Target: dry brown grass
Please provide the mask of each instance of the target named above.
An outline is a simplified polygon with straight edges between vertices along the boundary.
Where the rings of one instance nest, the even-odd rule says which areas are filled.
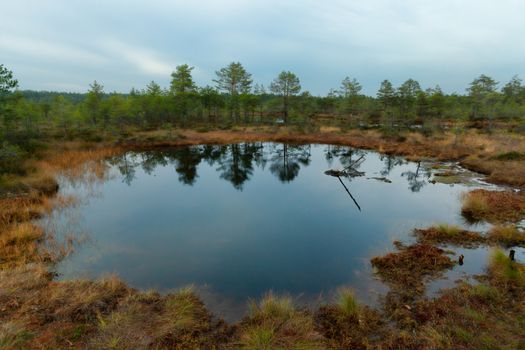
[[[432,300],[422,300],[413,311],[418,325],[416,331],[411,334],[410,349],[519,349],[524,345],[525,333],[520,315],[524,310],[523,306],[517,300],[523,301],[522,296],[512,301],[512,297],[491,284],[484,284],[470,285],[462,282],[458,287],[446,290],[438,297]]]
[[[359,305],[356,300],[353,291],[347,288],[343,288],[338,291],[337,297],[332,304],[321,306],[316,312],[314,317],[316,328],[327,340],[327,342],[331,347],[338,348],[346,348],[357,349],[366,348],[371,342],[371,338],[378,338],[383,330],[384,322],[378,312],[364,305]]]
[[[95,331],[94,323],[99,315],[103,315],[112,311],[121,299],[132,291],[122,283],[113,277],[99,281],[83,281],[51,282],[51,276],[46,269],[38,265],[28,266],[0,272],[0,281],[2,285],[0,292],[0,304],[2,308],[0,319],[14,321],[24,325],[24,332],[31,335],[25,341],[24,347],[31,348],[62,348],[72,346],[72,340],[81,340],[82,335]],[[82,334],[74,335],[75,328],[77,333],[81,328]]]
[[[445,224],[435,226],[424,229],[415,229],[414,232],[419,241],[426,243],[443,243],[447,244],[450,243],[470,247],[476,246],[480,243],[485,241],[485,237],[479,233],[462,229],[458,227]]]
[[[51,205],[48,197],[34,193],[23,196],[7,198],[0,198],[0,228],[5,228],[11,224],[27,221],[37,218],[51,210]]]
[[[38,260],[39,256],[38,245],[38,241],[44,236],[42,228],[30,223],[23,223],[19,224],[10,225],[7,229],[3,231],[0,237],[0,269],[11,267],[18,264],[24,264]]]
[[[38,248],[38,242],[44,237],[44,231],[40,228],[29,221],[37,218],[51,210],[51,204],[47,197],[33,192],[29,195],[21,197],[7,198],[0,199],[0,269],[11,267],[18,264],[25,264],[29,262],[38,260],[40,256]]]
[[[91,180],[104,179],[109,168],[104,159],[120,154],[123,150],[119,147],[113,146],[85,144],[79,143],[69,143],[64,146],[60,145],[60,151],[49,151],[43,156],[43,160],[34,162],[31,166],[35,168],[40,173],[48,174],[53,177],[60,175],[70,179],[80,180],[84,179]]]
[[[374,268],[379,279],[388,285],[389,291],[383,298],[383,308],[384,316],[393,321],[402,329],[414,329],[417,325],[414,320],[414,305],[425,296],[426,286],[429,281],[441,277],[444,271],[453,267],[456,263],[447,256],[445,251],[441,249],[425,243],[419,243],[408,246],[404,246],[398,243],[397,246],[399,251],[381,256],[372,258],[371,263]]]
[[[488,234],[487,238],[494,241],[499,242],[507,246],[525,245],[525,232],[524,232],[513,225],[499,225],[492,227]]]
[[[521,194],[509,191],[490,191],[482,189],[478,189],[469,192],[463,196],[462,215],[469,220],[476,221],[485,220],[491,222],[503,222],[510,221],[515,222],[521,220],[525,215],[525,196]]]
[[[422,299],[412,304],[410,310],[400,307],[409,313],[412,320],[411,329],[393,322],[392,316],[356,303],[352,296],[350,302],[336,300],[334,304],[323,306],[313,314],[295,307],[289,297],[268,296],[253,304],[250,315],[238,324],[232,327],[213,317],[191,290],[186,289],[173,294],[162,296],[155,292],[140,293],[127,287],[117,279],[111,278],[98,281],[76,281],[52,282],[47,270],[36,266],[0,271],[0,344],[4,348],[48,348],[139,349],[149,348],[162,349],[349,349],[443,349],[518,348],[525,338],[523,314],[525,310],[524,265],[511,261],[501,252],[493,255],[486,283],[473,286],[462,282],[458,287],[446,290],[435,299]]]
[[[493,160],[485,159],[478,156],[474,156],[462,161],[461,164],[467,168],[473,171],[488,175],[487,180],[490,182],[498,184],[506,184],[521,187],[525,185],[525,161],[515,162],[517,161]]]
[[[376,131],[348,131],[326,128],[307,134],[280,127],[261,127],[221,131],[198,132],[189,130],[143,133],[117,147],[101,144],[70,142],[50,147],[39,160],[27,162],[27,177],[18,180],[26,196],[0,199],[0,253],[9,269],[0,270],[0,348],[207,348],[355,348],[400,349],[497,348],[519,348],[521,340],[525,339],[523,315],[525,311],[523,267],[500,254],[494,255],[486,278],[491,286],[462,286],[447,291],[436,300],[413,298],[414,294],[422,295],[426,282],[455,264],[442,250],[427,244],[417,244],[371,260],[378,274],[390,287],[408,293],[387,297],[384,313],[361,306],[348,296],[340,303],[323,307],[313,315],[305,310],[297,309],[290,298],[269,296],[252,306],[252,313],[233,328],[214,318],[195,295],[188,291],[166,296],[134,291],[115,278],[98,281],[77,281],[53,282],[51,274],[40,262],[51,258],[39,242],[47,239],[47,235],[29,222],[57,206],[72,204],[69,199],[62,198],[51,203],[48,196],[56,191],[56,176],[94,181],[105,177],[108,170],[103,159],[128,149],[207,143],[226,143],[248,141],[264,141],[336,144],[371,149],[415,159],[430,157],[444,160],[463,159],[463,164],[475,170],[476,166],[494,182],[525,185],[525,167],[522,160],[497,155],[513,152],[525,153],[524,137],[505,134],[485,135],[470,130],[459,137],[449,133],[428,137],[415,133],[403,133],[402,137],[389,138]],[[486,195],[472,206],[481,209],[485,216],[514,221],[518,216],[509,209],[517,204],[515,193],[502,201]],[[522,234],[507,227],[498,227],[487,236],[490,241],[518,243]],[[426,232],[426,242],[468,236],[452,226]]]
[[[31,262],[45,261],[49,262],[56,261],[71,252],[72,239],[62,243],[54,241],[53,232],[45,232],[39,227],[31,223],[35,219],[39,218],[55,209],[61,209],[75,204],[76,198],[56,195],[58,188],[55,178],[60,175],[70,179],[92,182],[104,179],[107,173],[107,166],[104,159],[121,151],[118,147],[111,147],[87,145],[80,143],[71,142],[55,147],[50,147],[42,156],[42,160],[30,160],[25,163],[26,174],[22,177],[13,180],[10,189],[17,191],[18,195],[9,194],[0,198],[0,268],[8,268],[18,264],[25,264]]]
[[[386,281],[407,287],[412,287],[416,288],[421,283],[421,279],[427,276],[432,276],[452,267],[456,264],[446,255],[444,250],[428,244],[420,243],[405,247],[400,247],[400,252],[390,253],[383,256],[371,258],[371,263],[376,269],[382,280]]]
[[[54,232],[44,232],[43,228],[32,222],[34,220],[48,214],[53,210],[61,209],[76,204],[75,198],[58,195],[52,199],[44,195],[32,192],[27,195],[16,197],[0,199],[0,269],[11,268],[17,265],[22,265],[33,262],[54,262],[67,255],[75,242],[75,238],[69,237],[64,241],[59,242],[54,239]]]

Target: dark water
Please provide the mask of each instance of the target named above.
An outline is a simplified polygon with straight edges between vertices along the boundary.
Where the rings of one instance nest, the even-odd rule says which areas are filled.
[[[98,184],[62,182],[62,192],[74,194],[85,200],[77,207],[53,214],[54,225],[80,227],[89,238],[57,267],[62,278],[94,277],[114,272],[134,287],[145,289],[156,288],[165,291],[193,284],[213,310],[231,319],[241,315],[248,299],[259,297],[269,290],[294,295],[299,302],[312,303],[327,297],[339,286],[353,286],[361,300],[371,302],[386,288],[372,277],[369,258],[393,250],[392,239],[411,241],[410,229],[444,222],[466,226],[460,215],[460,194],[468,189],[485,185],[475,181],[469,185],[432,184],[431,163],[409,163],[400,158],[338,146],[316,145],[299,146],[267,143],[252,143],[221,146],[193,146],[160,151],[131,153],[109,160],[109,179]],[[465,264],[448,273],[449,281],[462,275],[481,272],[486,261],[487,249],[457,250],[466,256]],[[342,179],[353,200],[336,177],[325,175],[326,169],[341,169],[360,158],[358,169],[364,176]],[[386,177],[391,183],[372,178]]]

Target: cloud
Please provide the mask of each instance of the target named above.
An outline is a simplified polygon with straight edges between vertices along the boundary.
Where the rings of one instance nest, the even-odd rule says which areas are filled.
[[[54,42],[38,39],[34,39],[10,34],[4,32],[0,37],[0,50],[16,54],[25,57],[30,57],[37,61],[43,59],[51,59],[55,61],[84,63],[97,64],[102,64],[106,62],[106,58],[98,53],[78,47],[58,42]]]
[[[169,76],[177,64],[161,58],[161,55],[153,50],[134,45],[130,45],[114,39],[107,40],[100,46],[113,58],[111,59],[115,62],[122,60],[130,64],[141,72],[153,76]]]
[[[348,75],[360,79],[366,93],[374,94],[381,80],[388,78],[398,85],[408,78],[416,78],[424,87],[439,84],[448,92],[462,91],[474,77],[482,73],[492,75],[496,80],[506,81],[516,74],[525,75],[525,45],[521,45],[525,24],[521,17],[525,10],[525,2],[521,0],[432,0],[367,0],[288,1],[270,0],[203,0],[196,2],[181,0],[154,0],[147,3],[138,0],[84,1],[53,0],[45,2],[34,0],[6,1],[0,13],[0,61],[16,71],[24,88],[37,88],[43,86],[82,86],[95,79],[103,82],[108,90],[129,91],[130,86],[141,87],[153,79],[166,86],[176,65],[186,63],[196,67],[194,71],[195,80],[201,85],[212,84],[214,72],[232,61],[241,61],[253,75],[254,81],[267,85],[282,69],[291,70],[299,75],[303,88],[319,95],[339,85],[342,78]],[[38,70],[56,74],[40,74]]]

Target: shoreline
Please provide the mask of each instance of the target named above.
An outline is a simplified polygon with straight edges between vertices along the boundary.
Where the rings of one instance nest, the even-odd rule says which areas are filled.
[[[396,342],[401,341],[397,335],[388,333],[389,326],[380,319],[386,316],[409,312],[402,318],[417,319],[421,302],[427,307],[442,296],[435,298],[422,298],[402,293],[391,285],[391,298],[405,300],[409,304],[400,304],[394,299],[384,304],[395,309],[383,311],[362,305],[356,308],[360,310],[346,314],[336,304],[323,306],[313,313],[298,308],[286,297],[268,296],[259,303],[251,306],[249,314],[239,322],[229,325],[213,316],[190,290],[172,294],[160,295],[153,292],[140,292],[115,279],[91,281],[74,280],[54,282],[45,266],[47,257],[40,257],[31,264],[23,263],[17,267],[0,269],[0,281],[12,284],[23,291],[17,298],[18,306],[6,307],[15,319],[23,319],[33,306],[53,309],[56,315],[58,305],[48,306],[49,302],[54,300],[52,296],[58,294],[67,301],[57,301],[60,309],[76,303],[70,297],[88,290],[95,290],[89,300],[87,310],[94,308],[93,314],[85,319],[76,320],[68,312],[67,317],[68,323],[88,325],[85,336],[79,336],[78,340],[82,347],[91,341],[89,337],[95,335],[105,338],[105,331],[100,329],[99,313],[106,324],[114,313],[132,313],[136,317],[135,308],[146,308],[151,317],[158,320],[159,327],[163,322],[159,315],[171,312],[181,313],[179,306],[170,311],[168,305],[173,298],[179,303],[191,304],[190,317],[194,323],[189,334],[193,334],[197,327],[199,336],[187,338],[186,329],[177,330],[186,336],[176,340],[190,339],[191,348],[196,342],[203,346],[210,346],[215,343],[230,346],[242,345],[243,339],[255,329],[263,328],[280,320],[285,323],[301,321],[304,327],[298,330],[299,337],[316,348],[324,348],[330,344],[351,344],[358,338],[362,342],[371,337],[380,337],[382,342]],[[472,161],[473,167],[477,164],[467,153],[475,147],[467,143],[459,147],[446,135],[437,146],[432,138],[425,145],[419,136],[412,140],[410,132],[403,141],[385,139],[376,132],[358,132],[354,131],[343,133],[336,131],[312,134],[295,134],[281,129],[274,133],[249,130],[239,131],[215,131],[202,133],[190,130],[177,130],[174,136],[171,131],[138,133],[137,139],[128,139],[95,143],[78,144],[72,143],[64,147],[64,151],[45,156],[40,161],[40,170],[45,169],[41,189],[35,179],[35,187],[40,193],[36,201],[23,209],[30,212],[31,206],[42,206],[40,213],[51,210],[44,202],[54,194],[46,189],[58,187],[50,185],[50,176],[64,170],[71,170],[71,177],[80,176],[86,161],[92,162],[95,167],[109,155],[124,151],[201,144],[223,144],[254,141],[334,144],[366,149],[388,154],[403,156],[410,160],[430,158],[451,161]],[[516,186],[523,186],[525,179],[503,176],[492,178],[492,180]],[[455,294],[462,287],[467,295],[461,296],[471,298],[471,288],[464,283],[458,287],[447,288],[443,295]],[[486,284],[499,288],[500,281],[489,273],[484,280]],[[56,320],[49,323],[45,322],[36,328],[49,335]],[[414,281],[409,280],[417,285],[428,278],[432,278],[434,272],[425,272]],[[275,331],[284,343],[291,341],[286,333],[280,334],[283,330],[278,327]],[[355,324],[355,317],[366,319],[365,324],[373,330],[364,330],[359,326],[361,321]],[[417,248],[428,249],[430,255],[438,257],[442,253],[433,249],[431,245]],[[0,293],[0,306],[10,305],[11,300]],[[353,334],[349,343],[348,336],[341,337],[333,335],[334,327],[341,333]],[[45,235],[39,235],[33,243],[37,246],[45,242]],[[407,320],[397,320],[399,330],[405,329]],[[478,158],[490,158],[490,151],[474,155]],[[37,295],[36,302],[24,297],[25,292],[33,296]],[[60,289],[70,289],[71,296],[61,294]],[[278,310],[277,315],[267,313],[269,307]],[[25,273],[33,277],[34,281],[29,282],[23,277]],[[40,215],[37,209],[27,219]],[[96,300],[105,300],[102,310]],[[508,163],[498,160],[492,167]],[[405,248],[398,248],[396,254],[403,254]],[[443,267],[448,268],[451,264],[444,259]],[[495,168],[485,168],[489,172],[489,179]],[[22,225],[29,221],[19,221],[9,221]],[[354,298],[347,293],[339,298]],[[17,196],[0,200],[16,200]],[[395,266],[396,271],[407,266]],[[519,283],[521,299],[523,290]],[[81,301],[85,297],[76,295]],[[159,306],[148,309],[153,304]],[[44,333],[39,331],[39,338]],[[31,283],[37,283],[37,288]],[[45,301],[47,295],[51,298]]]

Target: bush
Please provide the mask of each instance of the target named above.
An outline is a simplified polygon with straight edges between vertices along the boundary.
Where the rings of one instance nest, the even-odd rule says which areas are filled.
[[[520,152],[514,151],[510,151],[512,152],[501,153],[496,156],[493,157],[493,159],[504,161],[518,161],[525,160],[525,154]]]
[[[4,142],[0,147],[0,173],[22,173],[22,164],[24,157],[25,159],[26,154],[20,147]]]

